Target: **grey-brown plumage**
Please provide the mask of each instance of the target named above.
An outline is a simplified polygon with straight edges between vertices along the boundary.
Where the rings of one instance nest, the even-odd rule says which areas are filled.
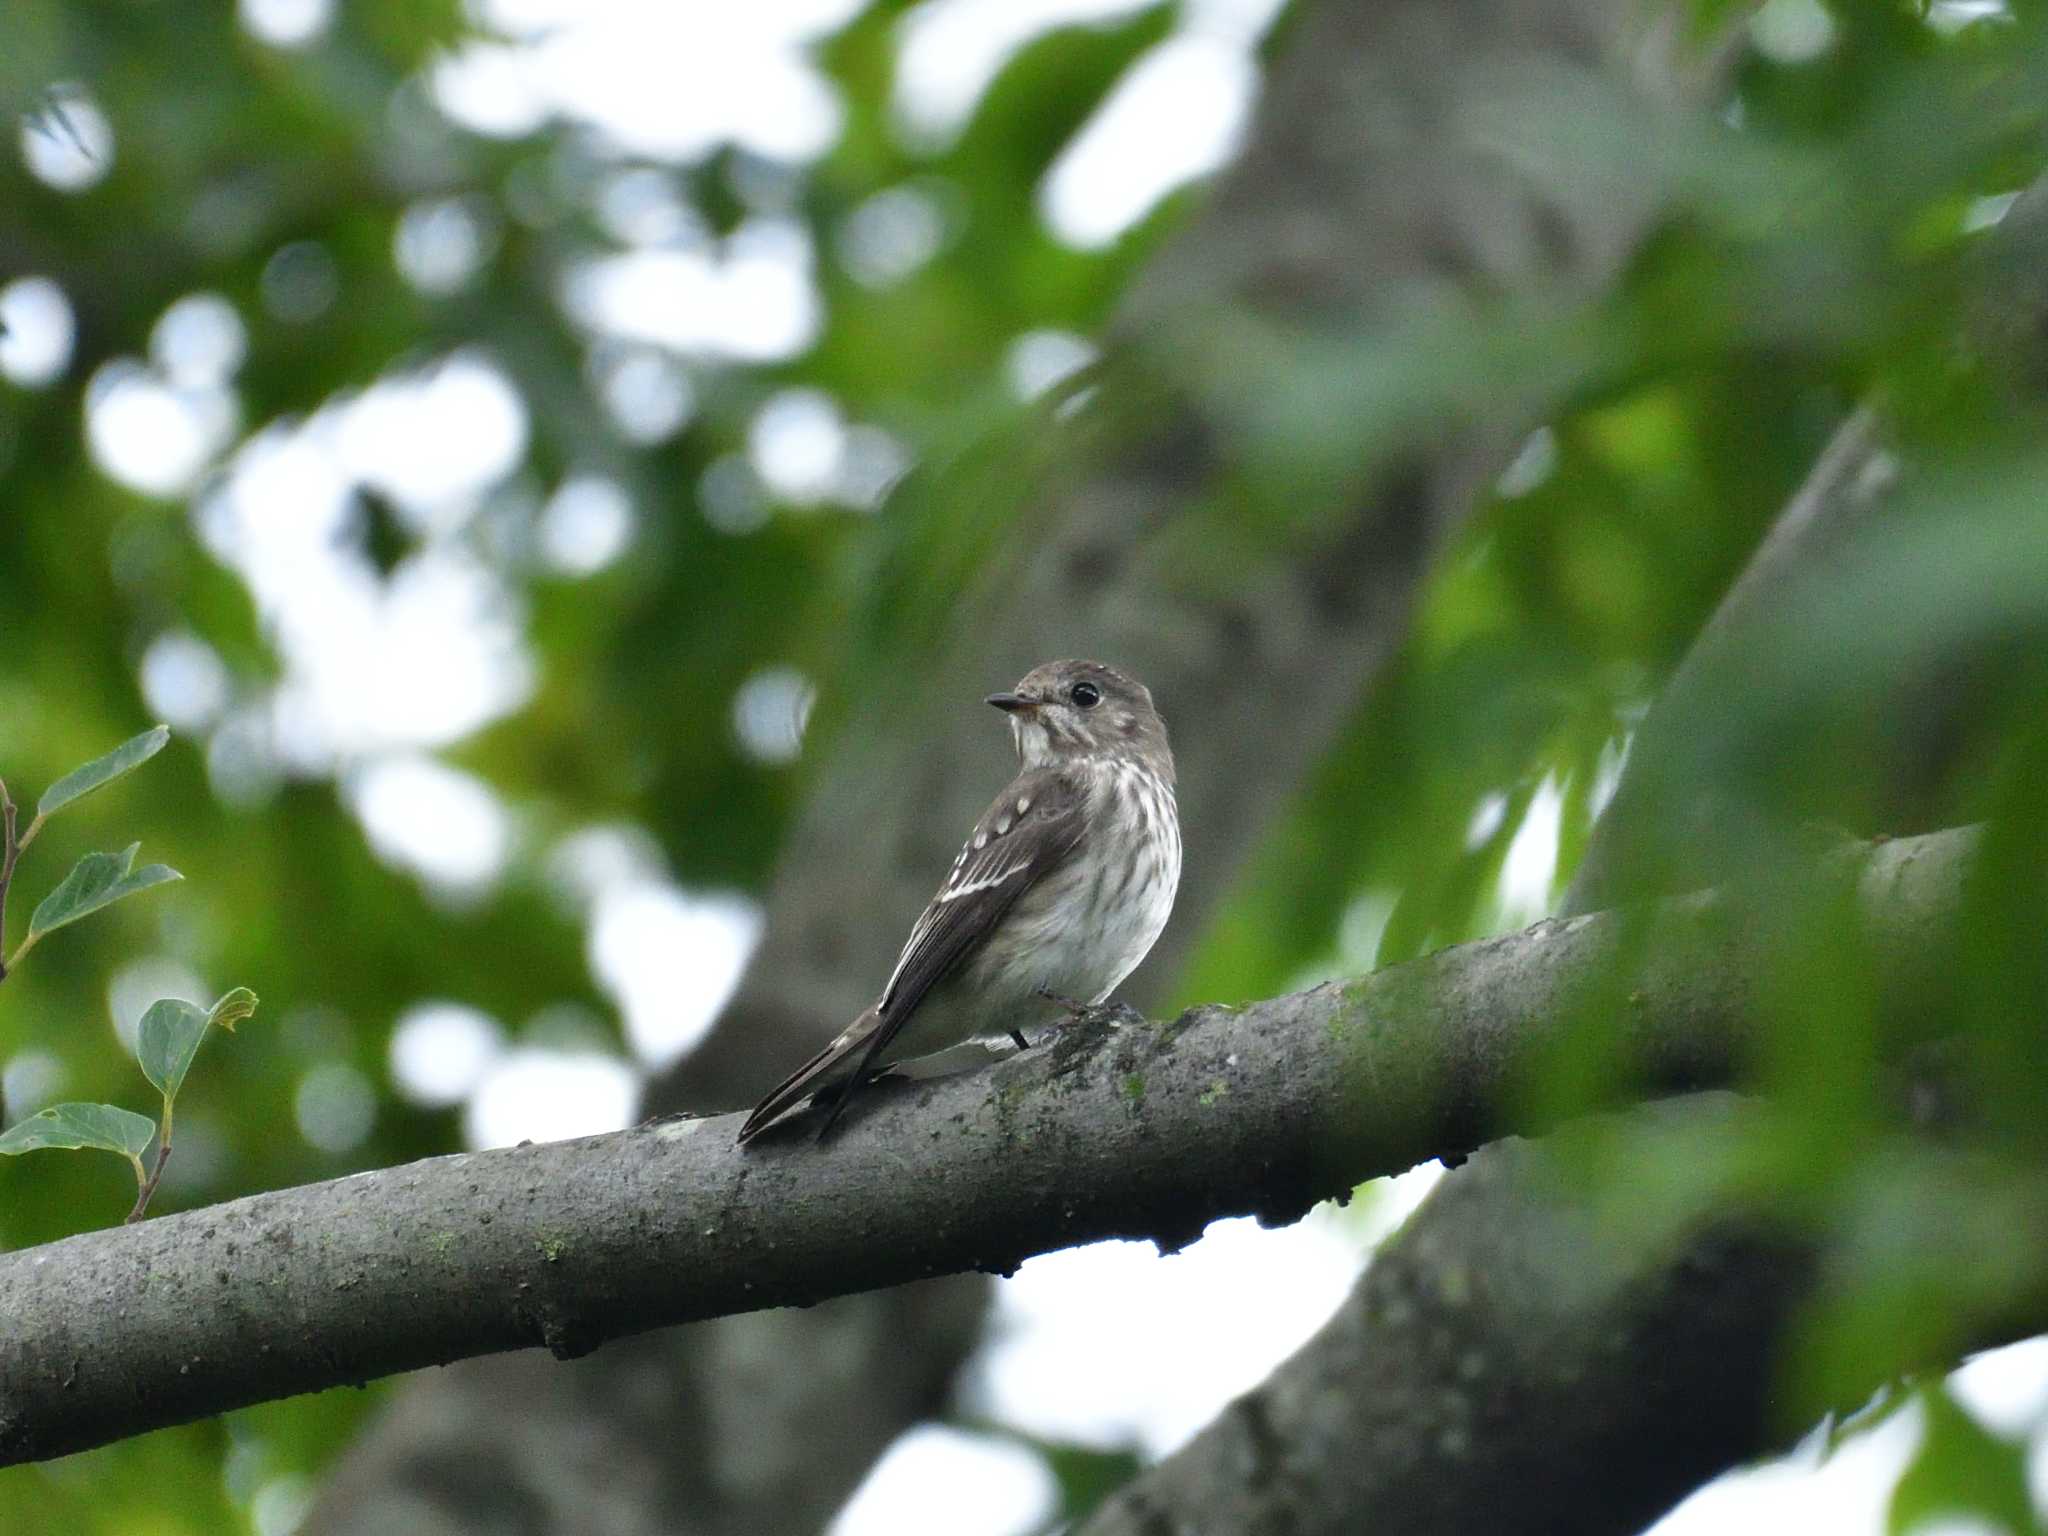
[[[762,1101],[739,1131],[742,1145],[809,1098],[832,1090],[838,1095],[818,1134],[821,1139],[859,1085],[888,1063],[982,1037],[1024,1040],[1027,1027],[1058,1017],[1057,997],[1093,1004],[1106,999],[1152,947],[1170,912],[1182,865],[1172,759],[1164,725],[1143,685],[1100,662],[1072,660],[1045,664],[987,702],[1009,713],[1021,770],[976,823],[941,888],[917,921],[877,1001]]]

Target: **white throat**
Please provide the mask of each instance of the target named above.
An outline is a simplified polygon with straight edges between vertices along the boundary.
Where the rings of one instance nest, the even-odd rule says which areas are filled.
[[[1009,719],[1022,767],[1029,770],[1045,767],[1054,760],[1049,730],[1034,716],[1014,714]]]

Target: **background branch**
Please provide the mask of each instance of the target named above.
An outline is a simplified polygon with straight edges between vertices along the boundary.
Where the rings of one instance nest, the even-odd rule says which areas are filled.
[[[5,938],[5,919],[8,896],[20,848],[16,833],[17,809],[6,789],[4,782],[0,782],[0,980],[4,980],[7,974]]]
[[[1853,1245],[1840,1234],[1814,1233],[1791,1199],[1734,1201],[1675,1228],[1661,1213],[1618,1212],[1573,1184],[1573,1128],[1541,1144],[1512,1140],[1484,1149],[1430,1197],[1426,1212],[1385,1245],[1343,1307],[1300,1351],[1187,1445],[1114,1497],[1082,1528],[1086,1536],[1148,1536],[1164,1530],[1259,1536],[1350,1536],[1367,1510],[1376,1528],[1407,1533],[1633,1533],[1652,1523],[1675,1498],[1739,1459],[1785,1443],[1804,1426],[1790,1423],[1782,1355],[1793,1321],[1855,1271]],[[1757,1132],[1758,1109],[1713,1093],[1646,1107],[1588,1130],[1644,1153],[1699,1157]],[[1912,1177],[1957,1197],[1905,1204],[1885,1239],[1897,1253],[1953,1254],[1981,1193],[1929,1174],[1926,1146],[1898,1147],[1883,1177]],[[1836,1406],[1854,1409],[1888,1374],[1952,1365],[1956,1346],[1892,1333]],[[2027,1276],[2017,1310],[1987,1312],[1962,1347],[2010,1342],[2048,1319],[2048,1271]],[[2019,1190],[1996,1217],[2048,1240],[2048,1199]]]

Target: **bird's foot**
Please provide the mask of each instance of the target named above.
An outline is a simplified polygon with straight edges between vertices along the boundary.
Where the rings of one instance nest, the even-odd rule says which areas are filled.
[[[1036,996],[1059,1005],[1066,1010],[1070,1017],[1079,1016],[1087,1011],[1089,1005],[1044,986],[1040,986],[1034,989]]]
[[[1124,1003],[1084,1003],[1042,987],[1037,989],[1037,995],[1064,1008],[1067,1016],[1055,1025],[1051,1045],[1052,1073],[1056,1078],[1073,1072],[1107,1042],[1115,1030],[1145,1024],[1143,1016]]]
[[[1088,1003],[1054,992],[1047,987],[1036,988],[1037,995],[1066,1009],[1067,1017],[1060,1022],[1059,1028],[1068,1029],[1077,1024],[1099,1028],[1129,1027],[1144,1024],[1144,1017],[1129,1005],[1120,1002]]]

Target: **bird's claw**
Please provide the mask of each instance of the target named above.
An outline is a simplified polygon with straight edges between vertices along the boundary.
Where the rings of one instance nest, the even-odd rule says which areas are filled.
[[[1068,1017],[1061,1022],[1060,1028],[1068,1029],[1077,1024],[1102,1028],[1141,1026],[1145,1021],[1143,1015],[1129,1005],[1121,1002],[1086,1003],[1052,991],[1047,987],[1036,988],[1037,995],[1064,1008]]]
[[[1036,995],[1065,1009],[1069,1015],[1078,1017],[1088,1011],[1089,1005],[1044,986],[1040,986],[1034,989]]]

